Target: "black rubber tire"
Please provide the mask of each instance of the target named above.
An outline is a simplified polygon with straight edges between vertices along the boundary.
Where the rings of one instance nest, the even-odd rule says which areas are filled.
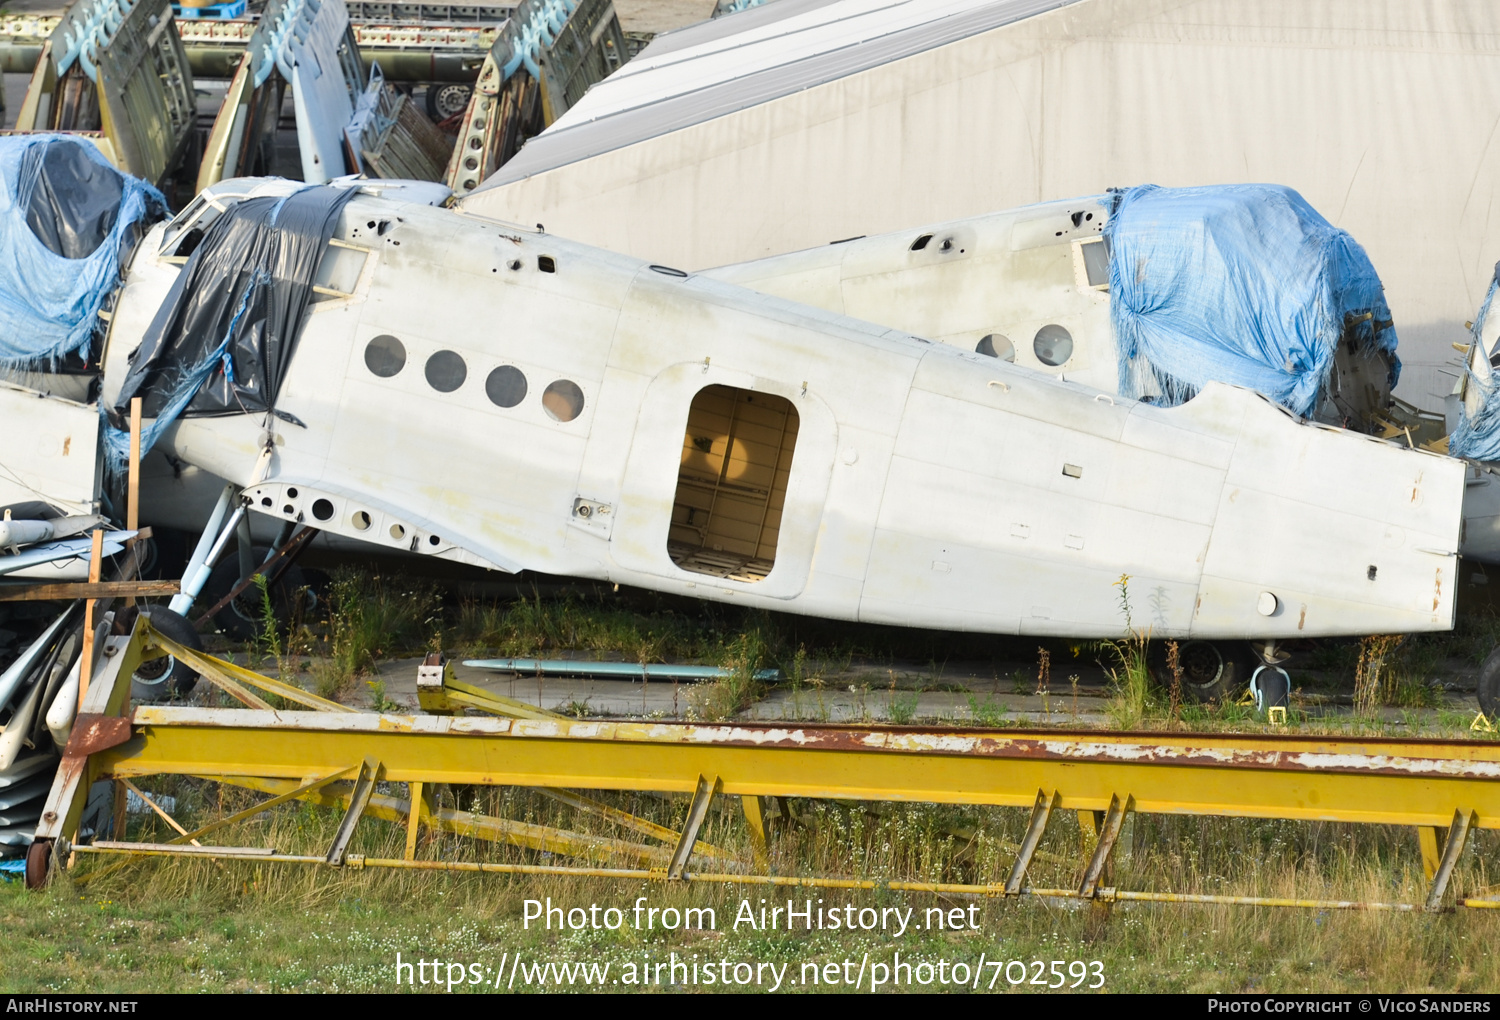
[[[467,107],[473,94],[473,85],[461,83],[448,82],[429,84],[426,89],[425,104],[428,115],[434,123],[439,123],[448,118],[464,111]]]
[[[1496,646],[1485,660],[1479,672],[1477,687],[1477,693],[1480,710],[1493,722],[1500,713],[1500,646]]]
[[[139,701],[159,701],[175,697],[185,697],[197,683],[200,674],[171,655],[143,662],[132,676],[132,696]],[[140,612],[150,620],[153,627],[167,637],[193,650],[202,650],[201,640],[191,622],[164,606],[143,606]]]
[[[1246,646],[1238,642],[1193,640],[1179,642],[1179,665],[1182,672],[1182,696],[1185,701],[1201,702],[1222,701],[1236,694],[1245,687],[1257,663]],[[1172,676],[1166,665],[1166,642],[1156,642],[1153,646],[1153,664],[1163,687],[1170,689]]]
[[[226,636],[239,641],[253,641],[263,636],[264,620],[259,585],[252,584],[232,602],[214,615],[213,621]],[[290,622],[298,593],[306,586],[301,570],[294,564],[287,567],[270,587],[272,610],[279,633],[285,633]],[[234,554],[226,557],[214,568],[197,601],[200,611],[216,605],[240,580],[238,559]],[[256,563],[264,559],[264,550],[255,550]]]
[[[154,529],[152,537],[146,540],[147,550],[141,566],[141,578],[146,579],[181,579],[186,567],[189,552],[188,545],[190,538],[187,533],[174,529]]]
[[[1267,666],[1259,669],[1258,673],[1252,672],[1252,677],[1259,692],[1256,701],[1257,711],[1266,712],[1275,707],[1287,708],[1289,704],[1290,679],[1287,673],[1278,666]]]

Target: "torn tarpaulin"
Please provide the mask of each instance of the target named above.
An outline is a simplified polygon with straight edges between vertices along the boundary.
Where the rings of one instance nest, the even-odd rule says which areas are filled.
[[[1500,461],[1500,380],[1497,376],[1497,366],[1492,363],[1495,354],[1484,346],[1483,334],[1500,284],[1500,263],[1497,263],[1485,298],[1470,328],[1472,347],[1465,361],[1464,398],[1459,404],[1460,414],[1459,423],[1449,436],[1449,453],[1457,457],[1483,461]]]
[[[0,365],[16,366],[52,363],[87,347],[100,323],[98,312],[118,283],[122,256],[143,229],[166,214],[166,205],[160,193],[148,183],[117,171],[92,144],[74,137],[47,134],[0,137],[0,277]]]
[[[254,413],[271,410],[291,359],[318,266],[344,204],[355,194],[355,188],[308,187],[285,197],[249,197],[229,207],[209,227],[176,280],[134,354],[104,435],[112,466],[123,464],[128,442],[123,428],[131,398],[143,397],[143,416],[152,420],[143,431],[142,451],[148,450],[163,429],[178,417]]]
[[[1119,193],[1104,236],[1111,245],[1110,300],[1119,352],[1121,394],[1174,406],[1189,399],[1211,380],[1251,387],[1300,416],[1312,416],[1331,373],[1341,339],[1360,357],[1386,360],[1382,370],[1393,388],[1399,371],[1397,341],[1381,282],[1364,250],[1346,232],[1332,226],[1293,189],[1275,185],[1251,184],[1168,189],[1146,184]]]

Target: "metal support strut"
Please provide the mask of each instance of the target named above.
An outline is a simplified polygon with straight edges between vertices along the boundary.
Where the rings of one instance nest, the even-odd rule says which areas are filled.
[[[715,724],[506,716],[514,707],[478,688],[468,695],[491,715],[386,714],[348,710],[273,678],[174,645],[128,608],[101,635],[100,668],[83,701],[27,859],[28,885],[44,884],[49,870],[78,856],[113,856],[118,863],[83,869],[82,882],[138,857],[187,854],[291,864],[549,875],[599,875],[618,879],[1065,898],[1102,904],[1129,901],[1411,911],[1442,909],[1449,898],[1466,907],[1500,909],[1500,898],[1447,896],[1472,828],[1500,829],[1500,743],[1275,734],[1130,733],[1041,729],[955,730],[776,722]],[[1434,872],[1425,903],[1383,903],[1121,890],[1109,881],[1108,865],[1130,812],[1416,826]],[[1030,821],[1004,884],[769,874],[765,805],[795,798],[864,802],[918,802],[1030,808]],[[158,843],[101,842],[72,846],[92,782],[172,775],[195,777],[269,793],[259,805]],[[447,808],[432,800],[430,787],[437,783],[535,788],[575,809],[661,841],[654,846]],[[293,798],[343,812],[328,852],[292,856],[267,847],[192,846],[205,835]],[[208,708],[184,705],[128,705],[129,679],[145,654],[179,655],[250,705],[273,693],[304,708]],[[416,837],[420,826],[578,858],[585,866],[416,860]],[[1078,813],[1088,849],[1080,883],[1067,888],[1038,888],[1026,878],[1050,819],[1062,807]],[[680,834],[560,787],[691,795]],[[750,828],[749,851],[722,850],[698,840],[715,796],[739,796]],[[353,833],[365,815],[405,827],[405,856],[389,860],[348,853]],[[434,663],[425,698],[458,713],[442,664]],[[407,799],[374,792],[377,780],[407,785]],[[693,856],[723,862],[715,872],[688,869]]]

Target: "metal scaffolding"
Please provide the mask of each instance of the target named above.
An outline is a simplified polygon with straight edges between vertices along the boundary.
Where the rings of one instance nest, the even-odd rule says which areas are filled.
[[[1450,878],[1472,828],[1500,828],[1500,743],[1285,735],[1195,734],[1018,729],[978,730],[833,725],[571,720],[524,708],[445,678],[440,664],[425,665],[420,697],[433,714],[360,713],[173,643],[127,613],[103,646],[104,661],[75,726],[28,860],[28,879],[34,887],[73,852],[121,857],[191,855],[340,867],[376,867],[535,874],[584,874],[638,879],[1081,898],[1098,902],[1151,901],[1402,910],[1443,910]],[[1110,857],[1130,812],[1416,826],[1431,886],[1423,904],[1281,899],[1130,891],[1107,886]],[[1009,876],[986,883],[912,882],[768,874],[763,799],[767,796],[1029,807],[1030,822]],[[271,799],[199,829],[165,843],[73,842],[90,783],[162,775],[196,776],[265,791]],[[658,839],[663,845],[636,844],[437,807],[422,791],[440,783],[530,787]],[[194,845],[199,837],[295,798],[344,811],[327,854],[296,857],[274,849]],[[128,709],[128,678],[143,656],[192,655],[206,678],[251,707],[230,709],[151,705]],[[581,857],[581,867],[415,860],[416,835],[422,826]],[[1089,836],[1082,882],[1074,889],[1041,889],[1027,884],[1027,870],[1049,820],[1060,811],[1075,811]],[[690,793],[688,818],[680,834],[601,804],[568,789]],[[753,861],[700,842],[697,835],[714,797],[739,796],[749,830]],[[407,824],[407,854],[400,860],[349,854],[349,838],[364,814]],[[308,711],[273,710],[251,688],[300,702]],[[407,799],[375,793],[380,781],[408,784]],[[1458,897],[1457,905],[1494,908],[1500,900]],[[461,715],[465,708],[481,708],[494,715]],[[632,859],[637,868],[599,866]]]

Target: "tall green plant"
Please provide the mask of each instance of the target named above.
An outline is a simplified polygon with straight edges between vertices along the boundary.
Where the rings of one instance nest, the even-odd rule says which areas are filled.
[[[1149,658],[1150,629],[1135,628],[1128,584],[1131,576],[1123,573],[1113,585],[1119,589],[1118,600],[1125,623],[1125,636],[1118,640],[1106,640],[1101,644],[1115,659],[1117,667],[1108,671],[1114,693],[1107,708],[1109,714],[1121,728],[1131,728],[1140,724],[1151,706],[1152,691]]]

